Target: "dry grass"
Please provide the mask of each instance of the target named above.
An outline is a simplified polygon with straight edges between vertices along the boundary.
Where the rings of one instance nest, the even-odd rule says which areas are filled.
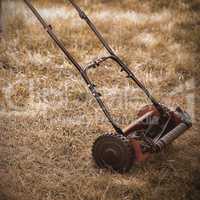
[[[79,200],[83,199],[92,200],[143,199],[152,200],[156,199],[179,200],[185,199],[194,200],[198,199],[200,194],[200,154],[199,149],[200,141],[199,132],[200,112],[198,108],[195,109],[196,118],[193,128],[173,144],[170,149],[160,154],[156,155],[144,164],[136,165],[129,174],[121,175],[100,170],[94,166],[90,153],[92,144],[96,137],[105,132],[113,131],[89,93],[77,71],[64,58],[36,21],[20,2],[12,2],[8,4],[4,3],[6,35],[0,46],[0,170],[0,200],[66,200],[70,199]],[[136,74],[155,95],[159,100],[171,106],[180,104],[183,108],[187,107],[186,89],[182,93],[175,97],[169,95],[173,89],[193,78],[199,88],[199,7],[198,0],[188,1],[145,1],[132,0],[120,1],[91,1],[81,1],[81,4],[94,21],[114,49],[131,67]],[[43,4],[37,3],[40,12],[53,24],[56,31],[66,46],[81,63],[86,63],[97,55],[105,53],[92,34],[70,6],[59,3],[55,5],[43,2]],[[101,67],[90,73],[90,77],[96,82],[112,110],[117,121],[125,126],[134,119],[134,115],[140,106],[147,103],[141,92],[137,91],[134,84],[126,80],[124,75],[120,73],[117,67],[108,62],[105,67]],[[200,102],[198,89],[190,88],[195,98],[195,102],[191,101],[189,105],[198,107]]]

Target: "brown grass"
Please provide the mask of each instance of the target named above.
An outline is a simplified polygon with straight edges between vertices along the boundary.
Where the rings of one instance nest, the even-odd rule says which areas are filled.
[[[199,148],[200,142],[199,131],[200,113],[198,108],[195,109],[196,119],[193,128],[175,142],[168,150],[156,155],[144,164],[134,166],[130,173],[121,175],[98,169],[94,164],[91,157],[91,147],[96,137],[104,133],[113,131],[89,93],[79,74],[65,59],[32,16],[20,2],[12,2],[8,4],[4,3],[5,38],[0,44],[0,200],[72,200],[79,200],[83,199],[92,200],[126,200],[140,199],[151,200],[157,199],[168,200],[197,200],[200,194],[200,156]],[[189,1],[145,1],[132,0],[120,1],[88,1],[81,1],[81,5],[91,17],[114,49],[131,67],[136,74],[161,102],[173,106],[180,104],[183,108],[187,108],[186,89],[182,90],[178,96],[172,98],[169,94],[175,88],[193,78],[199,88],[199,5],[197,0]],[[78,17],[70,5],[54,4],[43,1],[37,5],[43,15],[47,17],[66,46],[81,63],[86,63],[97,55],[105,53],[85,24]],[[143,104],[147,103],[141,92],[135,91],[135,85],[128,81],[125,77],[113,63],[107,62],[106,67],[102,66],[90,73],[90,77],[95,81],[112,111],[117,121],[125,126],[133,120],[136,112]],[[198,107],[200,101],[198,89],[191,88],[196,102],[191,101],[191,105]],[[53,8],[55,13],[47,11]],[[13,5],[16,9],[13,13]],[[57,18],[55,12],[59,13]]]

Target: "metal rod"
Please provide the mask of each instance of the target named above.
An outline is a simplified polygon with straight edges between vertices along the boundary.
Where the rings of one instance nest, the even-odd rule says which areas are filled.
[[[53,31],[51,25],[48,25],[46,21],[45,21],[34,7],[30,2],[29,0],[23,0],[37,18],[43,26],[44,28],[57,45],[62,51],[64,54],[72,63],[77,69],[80,73],[84,80],[88,86],[92,94],[98,103],[100,107],[110,123],[111,123],[116,132],[120,134],[123,134],[123,132],[121,128],[115,123],[111,115],[106,107],[104,103],[101,99],[98,92],[97,92],[95,87],[93,83],[90,80],[84,70],[76,61],[73,57],[67,50],[64,45],[58,38]]]
[[[30,2],[29,0],[24,0],[24,1],[30,9],[40,22],[43,26],[44,28],[51,37],[54,40],[57,45],[67,57],[75,66],[78,70],[83,76],[83,77],[88,84],[88,81],[86,77],[85,77],[83,73],[83,69],[81,67],[75,60],[71,55],[66,49],[64,45],[57,37],[54,33],[50,24],[49,26],[47,23],[41,16],[38,12],[33,6]]]
[[[151,101],[160,113],[163,114],[164,112],[161,105],[158,102],[150,93],[147,89],[137,78],[124,62],[117,56],[109,45],[106,41],[102,35],[97,29],[90,19],[89,18],[84,12],[73,0],[69,0],[69,1],[77,11],[78,12],[81,19],[85,20],[88,25],[95,34],[100,41],[107,50],[113,57],[113,58],[121,67],[128,75],[143,91],[146,95]]]
[[[101,34],[97,29],[94,24],[93,24],[89,18],[73,0],[69,0],[69,1],[77,11],[78,12],[81,19],[84,19],[89,26],[96,35],[103,45],[111,55],[115,55],[114,52],[104,38]]]

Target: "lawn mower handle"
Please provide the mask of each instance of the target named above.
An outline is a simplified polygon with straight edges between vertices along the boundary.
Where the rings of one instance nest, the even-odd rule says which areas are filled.
[[[63,43],[61,42],[53,31],[52,26],[47,24],[47,23],[33,6],[29,0],[24,0],[25,3],[33,13],[42,25],[49,35],[64,54],[68,60],[72,61],[71,62],[76,68],[80,73],[86,83],[87,84],[90,91],[98,103],[101,109],[117,133],[124,135],[123,131],[114,120],[111,115],[101,98],[101,94],[96,90],[96,86],[92,83],[83,67],[80,65],[68,51],[65,47]],[[124,71],[128,74],[128,78],[131,78],[144,92],[147,96],[152,102],[155,107],[161,114],[161,115],[165,113],[161,105],[153,98],[149,92],[145,87],[135,76],[128,67],[113,51],[97,29],[84,12],[71,0],[69,0],[71,3],[79,13],[80,17],[86,21],[89,26],[107,50],[111,56],[109,56],[110,58],[121,66],[122,70],[123,71]]]

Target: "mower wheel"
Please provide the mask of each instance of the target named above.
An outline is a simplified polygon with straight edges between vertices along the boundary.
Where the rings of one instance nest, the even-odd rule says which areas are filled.
[[[96,140],[93,145],[92,152],[93,159],[100,168],[108,168],[116,171],[121,173],[128,172],[132,166],[134,159],[134,152],[133,148],[130,143],[130,142],[125,136],[118,134],[105,134],[96,139]]]

